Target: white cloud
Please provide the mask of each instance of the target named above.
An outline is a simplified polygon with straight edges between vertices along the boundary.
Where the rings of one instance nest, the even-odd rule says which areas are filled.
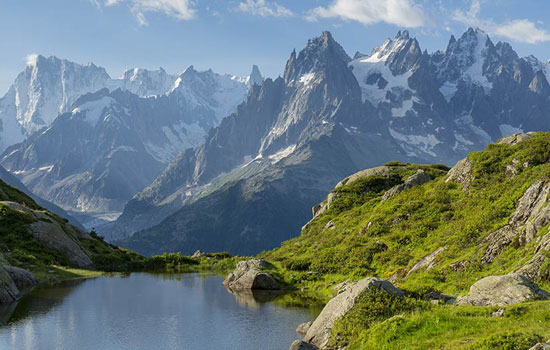
[[[470,8],[466,11],[456,10],[452,16],[455,21],[474,27],[478,27],[489,33],[509,39],[525,43],[533,44],[550,41],[550,31],[537,27],[536,23],[526,19],[517,19],[504,22],[498,23],[490,19],[483,19],[479,18],[479,14],[481,7],[481,0],[472,0]]]
[[[404,27],[419,27],[424,26],[426,19],[423,7],[409,0],[335,0],[327,7],[318,7],[309,11],[306,18],[311,21],[315,21],[320,18],[340,18],[347,21],[356,21],[365,25],[369,25],[382,22]]]
[[[33,53],[26,55],[25,60],[27,65],[35,65],[38,58],[38,54],[34,53]]]
[[[239,3],[238,9],[239,11],[261,16],[264,17],[286,17],[294,15],[292,11],[272,1],[262,0],[246,0],[246,2]]]
[[[191,20],[196,14],[197,10],[196,10],[194,1],[190,0],[103,0],[104,6],[112,6],[125,3],[129,6],[132,13],[136,18],[139,24],[143,26],[148,25],[145,15],[148,12],[159,12],[178,19],[181,20]],[[100,0],[89,0],[94,4],[98,5]]]

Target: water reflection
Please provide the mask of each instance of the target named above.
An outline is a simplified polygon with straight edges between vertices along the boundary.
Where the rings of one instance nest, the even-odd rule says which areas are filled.
[[[291,341],[297,338],[295,331],[296,325],[315,318],[317,311],[303,308],[286,308],[271,301],[278,296],[271,293],[253,292],[236,295],[231,294],[224,289],[221,277],[192,274],[132,274],[128,276],[103,277],[91,280],[70,282],[47,288],[37,288],[17,304],[6,306],[0,312],[5,324],[0,329],[0,349],[77,349],[81,350],[158,349],[178,349],[271,350],[288,348]]]

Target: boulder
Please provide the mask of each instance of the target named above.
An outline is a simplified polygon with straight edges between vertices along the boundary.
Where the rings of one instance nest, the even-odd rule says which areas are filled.
[[[428,270],[432,269],[436,265],[435,261],[438,255],[447,249],[445,248],[447,247],[441,247],[419,260],[409,271],[406,276],[409,276],[410,274],[425,268]]]
[[[372,168],[363,170],[351,175],[338,183],[335,188],[338,188],[352,183],[360,179],[372,176],[389,177],[390,173],[391,167],[387,166],[379,166],[381,167]]]
[[[0,254],[0,304],[10,303],[17,300],[27,291],[38,283],[38,282],[29,271],[11,266],[4,258],[2,254]]]
[[[458,162],[454,167],[449,170],[448,175],[445,181],[447,183],[452,181],[453,182],[459,183],[463,185],[463,190],[467,191],[469,186],[474,178],[472,174],[473,168],[473,164],[468,158],[464,158]]]
[[[81,231],[67,224],[63,227],[59,222],[44,212],[36,210],[30,209],[16,202],[2,202],[2,204],[10,208],[24,213],[36,220],[28,226],[30,233],[41,243],[53,249],[60,251],[65,254],[71,263],[81,268],[94,268],[90,253],[80,244],[76,232]],[[78,233],[83,237],[88,235]]]
[[[316,350],[319,348],[314,345],[313,344],[298,340],[297,340],[293,342],[290,347],[289,350]]]
[[[427,173],[420,169],[416,173],[407,178],[402,184],[397,185],[386,191],[382,198],[382,201],[385,201],[393,197],[403,191],[409,189],[413,187],[418,186],[431,181],[431,177]]]
[[[238,291],[254,289],[265,290],[278,290],[282,288],[277,281],[269,274],[261,269],[269,267],[269,263],[263,260],[254,259],[252,260],[240,261],[237,265],[235,271],[229,274],[223,282],[226,287],[232,291]]]
[[[312,344],[320,348],[325,347],[330,339],[332,329],[336,321],[347,314],[354,306],[360,295],[372,288],[380,288],[397,295],[402,296],[403,292],[395,287],[388,281],[373,277],[369,277],[348,286],[340,293],[329,301],[307,331],[304,341]]]
[[[305,336],[313,323],[313,321],[309,321],[301,324],[297,327],[296,331],[299,335],[304,336]]]
[[[546,343],[539,343],[537,344],[528,350],[549,350],[550,348],[550,344]]]
[[[546,299],[550,297],[549,293],[541,289],[534,283],[524,276],[516,273],[498,276],[489,276],[480,280],[471,286],[469,293],[465,296],[457,299],[456,304],[461,305],[486,306],[500,306],[520,303],[524,301],[538,299]]]
[[[11,278],[17,287],[19,291],[23,292],[28,290],[38,284],[38,280],[34,276],[32,273],[24,269],[12,266],[6,266],[5,268]]]

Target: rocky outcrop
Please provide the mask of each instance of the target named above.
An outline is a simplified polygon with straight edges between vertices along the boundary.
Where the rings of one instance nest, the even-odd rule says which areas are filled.
[[[516,273],[498,276],[489,276],[482,279],[471,286],[469,293],[465,296],[457,299],[456,304],[461,305],[486,306],[500,306],[520,303],[527,300],[546,299],[550,297],[549,293],[541,289],[534,283],[524,276]]]
[[[17,300],[27,291],[38,283],[38,282],[29,271],[11,266],[0,253],[0,304],[9,303]]]
[[[268,273],[260,269],[264,268],[268,268],[270,264],[263,260],[254,259],[239,262],[236,267],[235,271],[229,274],[223,282],[226,287],[232,291],[238,291],[258,289],[259,290],[277,290],[281,289],[280,284]]]
[[[446,247],[441,247],[426,256],[418,261],[409,271],[406,276],[408,276],[413,273],[422,269],[425,268],[428,270],[432,269],[435,265],[435,260],[439,254],[446,250]]]
[[[306,341],[297,340],[293,342],[290,347],[289,350],[316,350],[319,348],[314,345],[310,343],[304,342]]]
[[[296,331],[299,335],[304,336],[305,336],[313,323],[313,321],[309,321],[301,324],[297,327]]]
[[[413,187],[418,186],[431,181],[431,177],[427,173],[420,169],[416,173],[407,178],[404,183],[397,185],[386,191],[382,198],[382,201],[385,201],[393,197],[403,191],[409,189]]]
[[[533,240],[538,230],[550,222],[550,206],[547,205],[548,197],[550,190],[550,183],[546,183],[542,181],[536,181],[528,188],[519,200],[515,210],[509,220],[508,224],[487,236],[483,242],[488,244],[481,259],[482,263],[490,263],[516,239],[521,244],[527,244]]]
[[[473,164],[468,158],[464,158],[458,162],[454,167],[449,170],[448,175],[445,181],[446,183],[450,182],[454,182],[459,183],[463,185],[463,190],[467,191],[471,183],[474,179],[472,172],[473,168]]]
[[[387,292],[402,296],[403,292],[395,287],[390,282],[374,277],[370,277],[359,281],[347,287],[343,291],[328,302],[319,315],[312,324],[303,340],[320,348],[326,347],[330,339],[332,329],[336,321],[347,314],[354,306],[359,297],[364,293],[373,288],[378,288],[386,290]]]
[[[502,144],[515,145],[520,142],[526,140],[530,138],[535,134],[537,133],[533,132],[529,132],[527,133],[518,133],[502,138],[497,141],[497,144]]]
[[[353,175],[347,177],[343,180],[338,183],[335,187],[337,189],[341,187],[352,183],[360,179],[372,176],[388,177],[390,174],[391,167],[387,166],[382,166],[363,170],[353,174]]]
[[[53,249],[60,251],[66,255],[70,263],[82,268],[93,268],[94,266],[89,253],[81,245],[77,237],[84,238],[90,238],[87,234],[67,224],[62,227],[60,223],[45,212],[36,210],[30,209],[16,202],[2,202],[2,204],[12,209],[26,214],[36,221],[27,226],[32,235],[41,243]]]

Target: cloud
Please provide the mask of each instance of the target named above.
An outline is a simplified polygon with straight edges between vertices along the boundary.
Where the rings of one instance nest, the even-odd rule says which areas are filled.
[[[103,0],[103,4],[107,7],[125,3],[130,7],[130,11],[135,17],[139,25],[144,26],[149,25],[144,14],[148,12],[157,12],[162,13],[180,20],[189,20],[194,18],[197,12],[194,1],[190,0]],[[99,5],[99,0],[90,0],[92,4]]]
[[[550,31],[539,28],[536,23],[526,19],[517,19],[504,22],[498,23],[490,19],[483,19],[479,18],[479,13],[481,9],[481,0],[472,0],[471,6],[467,11],[457,10],[453,13],[452,18],[456,21],[474,27],[478,27],[489,33],[519,42],[533,44],[550,41]]]
[[[35,65],[38,58],[38,54],[34,53],[33,53],[26,55],[25,60],[27,65]]]
[[[292,11],[272,1],[262,0],[246,0],[246,2],[239,3],[238,10],[242,12],[248,13],[264,17],[288,17],[294,15]]]
[[[423,7],[417,4],[412,0],[335,0],[327,7],[318,7],[307,12],[306,20],[315,21],[321,18],[340,18],[346,21],[355,21],[367,25],[383,22],[403,27],[419,27],[424,26],[426,19]]]

